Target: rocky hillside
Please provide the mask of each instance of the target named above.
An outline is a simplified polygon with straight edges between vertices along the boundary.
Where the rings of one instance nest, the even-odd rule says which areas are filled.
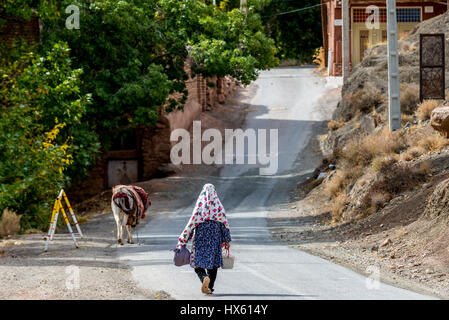
[[[296,208],[309,208],[305,210],[295,210],[301,221],[315,220],[311,230],[301,224],[299,233],[293,232],[283,238],[325,256],[331,256],[359,269],[365,264],[378,264],[393,274],[392,279],[401,278],[421,282],[440,293],[448,292],[449,280],[449,252],[447,248],[449,240],[449,139],[432,128],[430,119],[432,112],[444,101],[419,101],[419,33],[445,33],[449,39],[449,12],[420,24],[405,38],[399,41],[402,125],[402,129],[395,132],[389,132],[387,118],[387,45],[378,45],[369,49],[363,61],[353,69],[342,89],[342,98],[328,126],[328,132],[319,138],[324,158],[322,164],[306,182],[300,185],[301,200]],[[337,241],[331,249],[322,249],[322,242]],[[449,50],[446,50],[446,57],[449,62]],[[449,63],[446,76],[449,80]]]
[[[388,70],[387,53],[387,44],[379,44],[367,50],[364,60],[358,65],[354,67],[350,77],[345,82],[342,91],[343,98],[334,115],[334,120],[347,121],[361,113],[371,112],[374,106],[378,112],[385,110],[387,98],[387,74]],[[403,90],[408,91],[409,87],[411,92],[403,92],[404,96],[401,101],[407,112],[411,112],[407,99],[410,99],[409,95],[418,95],[417,89],[419,84],[419,34],[424,33],[445,33],[449,40],[449,12],[446,13],[429,20],[423,22],[414,28],[407,37],[399,41],[399,58],[400,80]],[[449,62],[446,65],[446,79],[449,79]],[[449,61],[449,49],[446,49],[446,61]]]

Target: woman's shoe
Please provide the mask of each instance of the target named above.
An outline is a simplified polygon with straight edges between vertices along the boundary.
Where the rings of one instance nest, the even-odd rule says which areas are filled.
[[[211,294],[212,292],[209,288],[210,278],[208,277],[204,277],[201,290],[203,294],[204,293],[207,294]]]

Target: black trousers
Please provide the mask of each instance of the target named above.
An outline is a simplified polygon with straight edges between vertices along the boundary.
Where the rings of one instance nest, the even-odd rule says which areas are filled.
[[[203,268],[195,268],[195,271],[199,278],[202,283],[205,277],[209,277],[210,278],[209,289],[213,290],[214,283],[216,279],[217,275],[217,272],[218,268],[208,269],[207,270]]]

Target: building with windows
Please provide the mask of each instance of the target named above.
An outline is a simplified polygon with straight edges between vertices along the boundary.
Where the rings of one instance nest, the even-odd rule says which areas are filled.
[[[348,0],[349,28],[349,36],[350,68],[358,64],[363,59],[366,49],[380,43],[387,43],[387,34],[386,1]],[[325,64],[329,71],[329,75],[336,76],[342,76],[342,50],[343,46],[342,39],[343,16],[342,7],[342,0],[321,0],[322,19],[323,45],[326,56]],[[397,6],[398,38],[404,37],[413,29],[415,25],[425,20],[430,19],[445,12],[448,10],[449,0],[444,1],[432,1],[396,0]],[[377,23],[375,26],[373,18],[375,14],[378,18]]]

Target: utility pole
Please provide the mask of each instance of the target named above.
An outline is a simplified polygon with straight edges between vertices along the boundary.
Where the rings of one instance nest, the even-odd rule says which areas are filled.
[[[349,15],[349,0],[342,0],[342,17],[343,21],[342,32],[342,67],[343,79],[346,80],[349,75],[350,69],[349,70],[350,58],[350,43],[349,30],[350,26]]]
[[[398,44],[397,31],[396,0],[387,0],[387,21],[388,43],[388,85],[389,107],[389,125],[391,132],[401,128],[401,114],[400,97],[399,74]]]

